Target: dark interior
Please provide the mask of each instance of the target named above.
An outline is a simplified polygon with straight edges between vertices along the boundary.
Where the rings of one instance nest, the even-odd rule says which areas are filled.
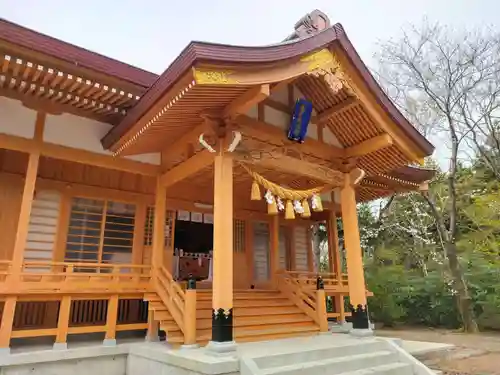
[[[174,248],[184,250],[185,252],[198,253],[207,253],[213,249],[213,224],[177,220],[175,225]]]

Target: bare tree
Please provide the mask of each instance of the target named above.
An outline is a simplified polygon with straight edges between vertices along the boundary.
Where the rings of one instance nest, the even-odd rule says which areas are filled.
[[[468,287],[463,275],[457,251],[458,218],[457,201],[457,169],[462,157],[472,148],[500,180],[500,170],[491,151],[484,147],[485,141],[500,154],[500,141],[496,123],[496,118],[500,101],[500,35],[490,30],[484,30],[472,32],[460,32],[437,25],[430,25],[425,22],[422,28],[412,27],[400,40],[390,41],[381,45],[379,77],[389,93],[407,116],[426,134],[449,146],[449,167],[446,173],[448,190],[446,205],[438,206],[429,192],[423,194],[434,217],[457,297],[457,303],[465,331],[477,331]]]

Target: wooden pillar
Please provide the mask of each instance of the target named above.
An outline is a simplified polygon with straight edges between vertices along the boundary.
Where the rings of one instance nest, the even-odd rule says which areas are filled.
[[[107,346],[112,346],[116,345],[116,330],[118,315],[118,295],[113,295],[109,298],[108,303],[107,314],[105,332],[105,338],[103,344]]]
[[[313,246],[312,231],[312,227],[313,226],[309,225],[306,228],[306,237],[307,249],[307,253],[308,271],[310,272],[314,272],[314,251]]]
[[[132,260],[132,264],[139,265],[143,263],[144,240],[145,230],[145,224],[147,213],[147,206],[145,202],[141,201],[136,206],[136,210],[134,220],[134,235],[133,239]]]
[[[184,311],[184,345],[196,345],[196,325],[197,319],[196,315],[197,302],[196,281],[194,278],[190,278],[187,283],[187,288],[185,292]]]
[[[67,337],[69,324],[71,303],[71,296],[63,296],[63,297],[60,303],[58,319],[56,339],[54,345],[54,349],[67,349]]]
[[[28,232],[28,229],[35,189],[40,153],[35,151],[34,153],[30,154],[27,169],[21,204],[15,241],[11,269],[14,279],[11,280],[17,280],[21,271]]]
[[[324,283],[321,277],[317,277],[316,290],[317,288],[316,295],[316,310],[319,324],[320,328],[320,332],[328,332],[328,319],[326,307],[326,296],[324,288]]]
[[[346,251],[346,259],[348,278],[350,304],[352,305],[351,310],[353,314],[353,328],[369,328],[369,323],[366,308],[367,303],[366,296],[366,290],[363,265],[363,261],[358,222],[355,191],[355,187],[350,174],[345,174],[345,181],[341,191],[341,205],[344,236],[344,240]],[[360,321],[356,322],[359,316]]]
[[[337,217],[335,212],[333,209],[329,211],[329,215],[327,223],[327,233],[329,249],[329,271],[336,274],[336,278],[340,280],[342,272],[341,267],[339,247],[339,243],[337,223]]]
[[[11,296],[7,297],[4,303],[3,313],[1,318],[0,329],[0,353],[5,352],[10,353],[10,342],[13,325],[16,305],[16,297]]]
[[[212,321],[212,342],[217,343],[233,342],[233,160],[231,155],[219,149],[219,154],[215,157],[214,164],[214,234],[213,273],[213,291],[212,304],[213,308]]]
[[[163,259],[165,244],[165,232],[166,210],[166,188],[162,185],[159,176],[157,179],[155,197],[154,217],[153,228],[153,236],[151,262],[152,269],[164,266],[163,265]]]
[[[290,255],[290,259],[289,263],[290,267],[290,271],[296,271],[296,250],[295,227],[294,225],[290,225],[289,227],[288,225],[288,231],[290,247],[289,251]]]
[[[270,278],[274,286],[276,282],[277,272],[279,269],[279,260],[280,256],[279,251],[279,217],[280,216],[276,215],[271,217],[270,230],[270,274],[271,272]]]
[[[255,265],[254,256],[254,239],[253,222],[251,219],[247,219],[245,223],[245,246],[246,258],[248,266],[247,269],[248,275],[248,279],[249,283],[253,285],[254,281],[254,263]]]
[[[155,342],[159,341],[159,322],[154,319],[154,311],[149,309],[148,314],[148,326],[146,336],[146,341],[151,342]]]
[[[340,258],[339,243],[336,212],[333,209],[329,211],[329,215],[327,223],[327,233],[329,249],[329,269],[331,273],[335,273],[335,275],[339,287],[343,286],[342,285],[342,271]],[[333,296],[335,312],[340,314],[339,321],[345,321],[344,302],[343,295],[337,294]]]

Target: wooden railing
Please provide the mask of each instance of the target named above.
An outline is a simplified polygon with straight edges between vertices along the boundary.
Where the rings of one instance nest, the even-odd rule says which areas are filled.
[[[106,340],[114,340],[118,331],[146,330],[147,326],[148,305],[143,301],[144,293],[150,289],[150,267],[139,265],[88,263],[72,263],[33,261],[25,262],[16,272],[10,262],[0,261],[0,348],[7,348],[12,338],[55,336],[55,344],[66,344],[68,334],[103,333]]]
[[[335,273],[319,273],[303,271],[282,271],[287,275],[297,280],[300,284],[302,286],[306,288],[315,289],[317,277],[319,276],[323,279],[325,291],[336,292],[348,292],[348,279],[347,274],[343,274],[339,275]]]
[[[277,288],[284,294],[298,307],[306,314],[317,323],[320,324],[319,312],[317,309],[317,299],[315,293],[316,288],[314,283],[314,289],[309,288],[309,284],[302,284],[299,279],[294,277],[288,272],[282,272],[277,275]]]
[[[189,345],[196,343],[196,289],[188,289],[184,290],[180,284],[176,282],[166,268],[162,266],[155,269],[153,280],[154,288],[161,300],[172,316],[184,335],[184,344]]]
[[[14,294],[21,293],[40,293],[44,292],[57,293],[84,293],[105,291],[110,292],[145,292],[149,286],[150,276],[150,266],[141,265],[94,263],[73,263],[38,261],[29,261],[22,264],[20,271],[16,272],[7,263],[0,263],[0,281],[4,278],[5,283],[0,283],[0,293]]]

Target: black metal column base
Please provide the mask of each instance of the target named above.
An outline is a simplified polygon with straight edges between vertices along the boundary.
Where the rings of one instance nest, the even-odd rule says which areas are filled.
[[[233,309],[226,310],[222,308],[213,310],[212,319],[212,341],[221,343],[222,342],[233,342]]]
[[[349,310],[351,311],[352,317],[351,317],[353,329],[369,329],[370,325],[367,307],[366,305],[364,306],[360,304],[358,304],[355,308],[353,305],[349,305]]]

